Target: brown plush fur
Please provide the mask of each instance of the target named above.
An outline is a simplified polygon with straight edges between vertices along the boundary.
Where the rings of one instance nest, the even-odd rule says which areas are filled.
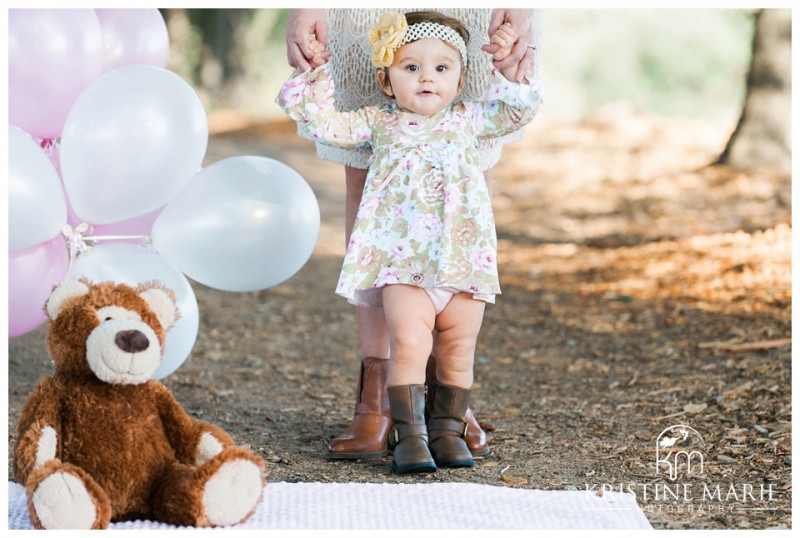
[[[81,478],[98,508],[95,528],[104,528],[111,521],[135,518],[153,518],[169,523],[200,526],[208,525],[202,506],[203,487],[211,475],[225,462],[247,460],[264,469],[262,459],[248,451],[236,447],[231,437],[219,427],[195,420],[185,412],[167,388],[157,381],[151,380],[138,384],[110,384],[97,378],[86,360],[87,338],[100,323],[95,312],[104,306],[115,305],[136,312],[154,331],[163,347],[166,330],[134,288],[111,283],[87,284],[90,293],[65,300],[56,319],[51,321],[48,334],[48,348],[55,365],[55,373],[41,379],[27,400],[21,412],[14,464],[16,479],[27,486],[30,498],[38,483],[58,469]],[[36,469],[37,450],[45,427],[54,428],[57,440],[55,457]],[[223,450],[204,463],[197,465],[201,435],[211,433]],[[35,526],[42,528],[31,504],[31,513]]]

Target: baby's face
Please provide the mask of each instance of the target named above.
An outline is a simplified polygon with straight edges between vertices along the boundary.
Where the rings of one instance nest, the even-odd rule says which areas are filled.
[[[432,115],[444,109],[451,104],[462,88],[462,64],[460,53],[440,39],[432,38],[424,38],[401,46],[396,50],[393,64],[388,69],[388,75],[383,78],[382,85],[387,94],[395,97],[398,105],[401,109],[424,115]]]

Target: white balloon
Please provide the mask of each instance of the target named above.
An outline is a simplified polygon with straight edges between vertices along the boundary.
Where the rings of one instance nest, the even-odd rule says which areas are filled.
[[[172,71],[152,65],[126,65],[109,71],[90,84],[74,104],[67,117],[61,140],[61,169],[65,187],[74,211],[81,219],[93,224],[108,224],[134,218],[161,207],[186,187],[201,166],[208,144],[208,125],[203,105],[190,85]]]
[[[140,283],[156,280],[171,289],[175,295],[180,317],[174,326],[166,334],[164,354],[161,363],[153,375],[154,379],[161,379],[171,374],[187,359],[195,343],[199,326],[199,317],[197,301],[192,288],[186,277],[173,267],[161,256],[151,248],[125,243],[109,243],[94,245],[88,252],[78,255],[71,271],[71,276],[75,278],[85,277],[95,282],[112,281],[134,286]]]
[[[59,234],[63,226],[67,221],[67,205],[60,178],[54,166],[42,148],[25,132],[15,126],[9,125],[8,132],[8,168],[9,250],[17,250],[34,246],[49,240]]]
[[[272,287],[288,279],[304,265],[312,253],[319,234],[320,220],[319,206],[311,188],[297,172],[283,163],[264,157],[240,156],[224,159],[201,170],[186,189],[165,206],[153,225],[152,234],[153,245],[158,252],[189,277],[212,288],[228,291],[253,291]]]

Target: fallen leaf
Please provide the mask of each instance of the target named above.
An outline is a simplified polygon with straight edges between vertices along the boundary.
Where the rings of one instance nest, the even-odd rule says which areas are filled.
[[[526,479],[519,477],[512,476],[508,475],[501,475],[501,479],[506,483],[512,485],[516,485],[518,486],[525,485],[528,483]]]
[[[704,403],[700,404],[686,404],[683,409],[686,413],[695,414],[701,412],[707,408],[707,404]]]

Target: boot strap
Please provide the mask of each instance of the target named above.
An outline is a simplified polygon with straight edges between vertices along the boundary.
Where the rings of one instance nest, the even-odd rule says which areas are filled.
[[[396,445],[402,440],[409,437],[419,437],[427,442],[428,436],[428,432],[427,427],[423,424],[395,424],[390,433],[390,440],[391,444]]]
[[[451,432],[455,433],[460,437],[466,437],[470,425],[466,422],[447,418],[431,418],[428,423],[428,430],[430,434],[437,433],[436,437],[447,432]]]

